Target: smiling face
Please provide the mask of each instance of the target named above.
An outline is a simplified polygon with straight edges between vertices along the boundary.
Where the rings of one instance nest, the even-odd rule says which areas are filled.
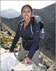
[[[21,14],[25,21],[29,21],[32,16],[32,12],[31,9],[27,6],[25,7],[24,7],[21,13]]]

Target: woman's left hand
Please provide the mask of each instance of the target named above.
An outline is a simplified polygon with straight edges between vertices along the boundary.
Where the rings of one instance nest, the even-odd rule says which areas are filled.
[[[25,60],[25,64],[29,63],[34,64],[36,64],[28,57],[26,57]]]

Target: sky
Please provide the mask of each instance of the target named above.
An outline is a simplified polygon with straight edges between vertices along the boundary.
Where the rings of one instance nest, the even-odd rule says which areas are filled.
[[[32,6],[32,8],[39,9],[43,8],[56,2],[54,1],[30,1],[26,0],[28,1],[24,0],[26,1],[1,1],[1,10],[9,9],[10,8],[15,10],[19,12],[20,12],[23,5],[28,4]]]

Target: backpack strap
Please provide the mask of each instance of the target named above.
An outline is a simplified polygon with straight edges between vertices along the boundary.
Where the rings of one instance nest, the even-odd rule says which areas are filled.
[[[19,21],[20,23],[20,32],[22,28],[22,27],[24,23],[23,24],[24,20],[25,19],[23,19]]]
[[[30,27],[32,35],[33,35],[33,24],[31,24]]]
[[[22,22],[20,25],[20,32],[24,23]]]

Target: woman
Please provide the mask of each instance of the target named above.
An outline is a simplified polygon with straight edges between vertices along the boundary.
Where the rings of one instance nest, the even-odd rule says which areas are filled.
[[[26,58],[25,59],[25,62],[28,63],[30,63],[38,65],[38,60],[39,62],[38,58],[39,60],[39,42],[40,28],[40,24],[39,24],[34,21],[34,27],[33,25],[34,32],[32,32],[32,22],[33,10],[31,6],[29,5],[24,5],[21,10],[21,14],[24,20],[20,21],[18,25],[18,26],[15,37],[14,38],[12,45],[9,51],[9,52],[14,50],[14,48],[20,36],[21,38],[22,36],[22,41],[21,45],[22,43],[21,50],[19,52],[18,56],[20,61],[21,58],[22,59]]]

